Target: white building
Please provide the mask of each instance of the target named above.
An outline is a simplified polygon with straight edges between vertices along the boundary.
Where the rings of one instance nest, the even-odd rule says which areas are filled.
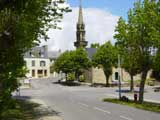
[[[39,47],[35,47],[33,48],[29,51],[25,53],[24,57],[25,63],[26,61],[26,66],[28,70],[28,74],[27,72],[26,77],[33,78],[46,78],[50,77],[51,75],[50,71],[50,67],[61,53],[60,49],[59,51],[52,51],[48,52],[48,47],[46,44],[45,46]],[[56,73],[53,73],[55,74],[51,76],[54,76],[56,76]]]
[[[26,66],[28,70],[28,74],[27,72],[26,77],[37,78],[46,78],[50,76],[50,60],[48,56],[48,50],[47,46],[43,46],[41,47],[37,47],[33,48],[29,51],[25,53],[24,59],[26,63]]]

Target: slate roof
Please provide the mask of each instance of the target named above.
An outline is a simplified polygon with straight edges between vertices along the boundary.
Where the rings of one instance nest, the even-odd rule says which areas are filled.
[[[29,51],[25,53],[24,58],[48,58],[48,47],[47,46],[43,46],[41,47],[35,47],[30,50]]]
[[[56,59],[58,56],[59,58],[59,56],[61,53],[60,49],[59,51],[48,51],[48,47],[46,44],[45,46],[39,47],[35,47],[30,50],[29,51],[25,53],[24,58],[41,58],[52,59]]]
[[[95,48],[86,48],[86,51],[88,55],[89,59],[92,59],[93,54],[98,50]]]

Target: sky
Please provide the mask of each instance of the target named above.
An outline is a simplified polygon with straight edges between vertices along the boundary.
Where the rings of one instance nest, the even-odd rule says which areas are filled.
[[[116,40],[113,37],[115,33],[115,28],[117,24],[118,19],[122,16],[126,21],[127,19],[127,13],[130,8],[133,8],[133,5],[136,0],[82,0],[83,12],[83,16],[84,22],[86,26],[85,31],[86,29],[86,41],[88,41],[88,46],[89,48],[91,43],[98,43],[103,44],[107,41],[111,41],[114,44]],[[78,20],[79,0],[66,0],[67,4],[69,4],[69,5],[72,10],[72,12],[64,14],[64,17],[59,25],[60,26],[62,27],[62,30],[58,30],[52,29],[49,30],[48,35],[50,39],[46,42],[42,41],[41,45],[48,45],[49,49],[49,51],[55,51],[62,50],[62,51],[75,49],[74,44],[76,40],[76,24]]]

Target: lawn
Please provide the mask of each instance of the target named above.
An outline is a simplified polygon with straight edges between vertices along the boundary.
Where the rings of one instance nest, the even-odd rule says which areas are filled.
[[[105,102],[109,102],[118,104],[125,105],[137,108],[149,111],[160,113],[160,104],[148,102],[144,102],[141,104],[137,103],[139,102],[135,102],[132,100],[127,101],[129,102],[125,102],[115,98],[106,98],[102,100]]]

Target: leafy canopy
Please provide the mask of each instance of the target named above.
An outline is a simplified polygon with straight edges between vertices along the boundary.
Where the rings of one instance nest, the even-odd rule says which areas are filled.
[[[109,81],[108,81],[110,76],[112,73],[112,67],[116,65],[117,61],[117,51],[115,47],[109,42],[106,42],[106,43],[99,47],[96,52],[93,56],[93,57],[92,61],[94,66],[97,67],[101,67],[103,70],[106,77],[106,83],[108,87],[109,85]]]

